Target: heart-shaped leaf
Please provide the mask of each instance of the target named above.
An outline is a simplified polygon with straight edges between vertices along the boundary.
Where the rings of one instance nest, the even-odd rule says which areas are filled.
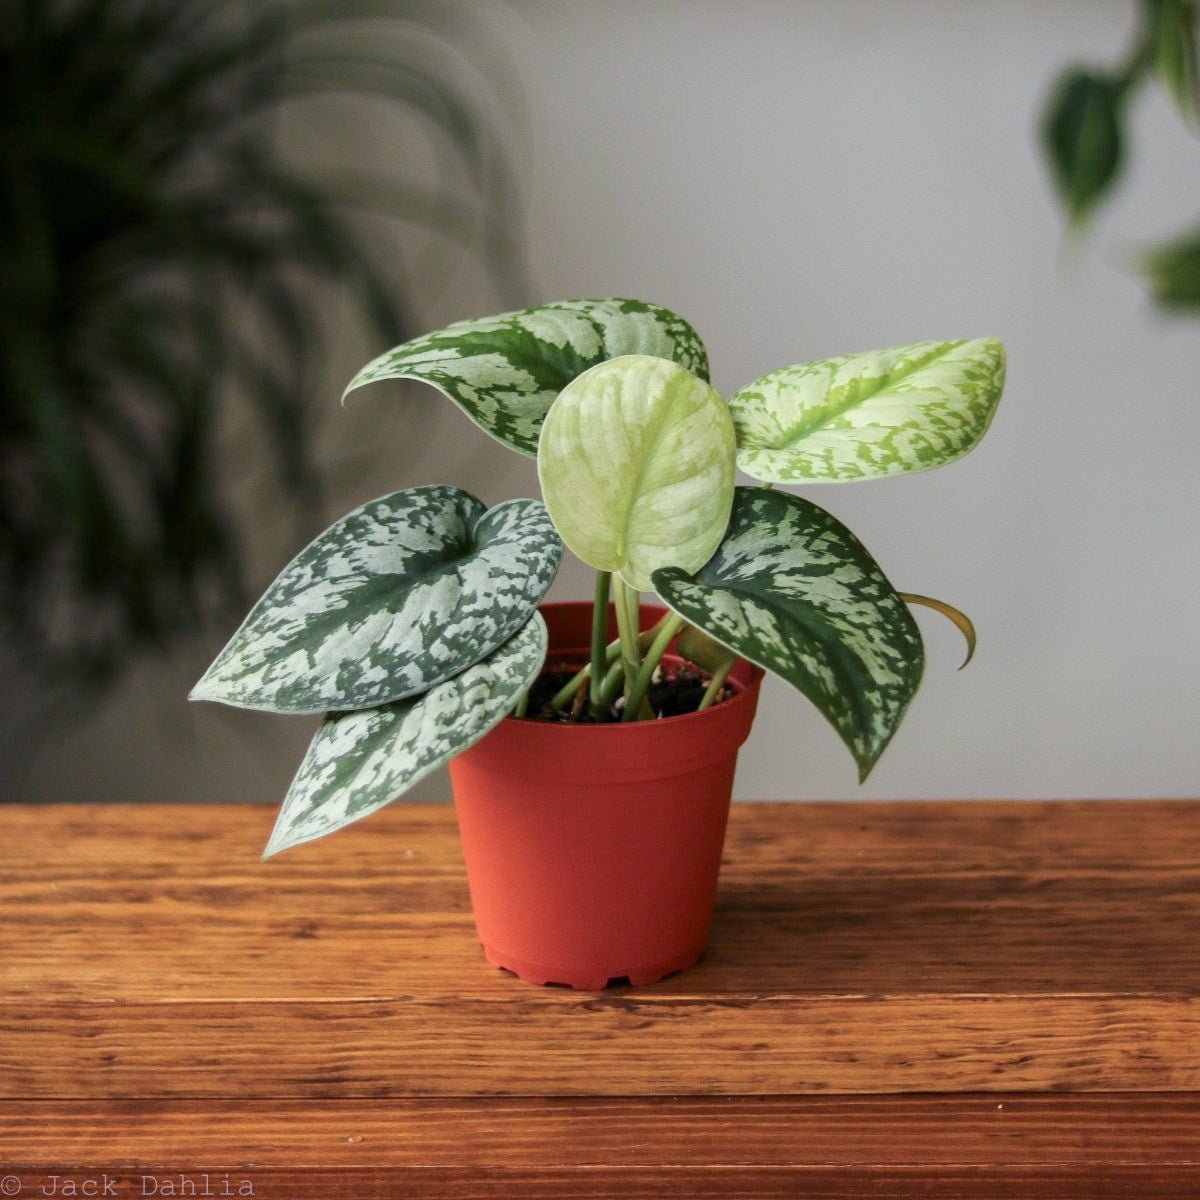
[[[459,322],[397,347],[368,364],[350,381],[345,393],[380,379],[419,379],[431,384],[456,403],[485,431],[521,454],[536,455],[541,422],[560,391],[585,370],[605,360],[629,354],[646,354],[676,361],[707,380],[708,366],[704,346],[692,326],[670,310],[642,301],[626,299],[566,300],[486,318]]]
[[[446,485],[397,492],[356,508],[325,531],[282,571],[192,692],[192,698],[275,712],[309,713],[367,708],[420,693],[481,660],[527,622],[556,574],[562,548],[543,504],[534,500],[509,500],[490,510],[468,493]]]
[[[919,629],[904,603],[861,543],[827,511],[797,496],[755,488],[738,487],[728,532],[711,560],[694,577],[674,568],[654,574],[654,587],[673,610],[742,657],[780,675],[810,699],[833,726],[853,754],[863,780],[890,740],[921,680],[924,658]]]
[[[635,589],[649,590],[651,572],[670,565],[693,572],[709,558],[724,533],[732,500],[735,450],[733,425],[726,402],[709,384],[681,366],[659,358],[632,355],[605,362],[586,372],[563,390],[544,423],[538,455],[538,469],[545,501],[557,529],[573,552],[597,570],[616,571]]]
[[[511,711],[520,693],[536,679],[544,662],[548,635],[542,617],[536,612],[519,632],[480,662],[418,697],[363,711],[329,715],[317,731],[283,803],[264,857],[332,832],[385,806],[441,765],[483,737]]]
[[[754,478],[769,482],[840,482],[922,471],[943,465],[970,451],[985,434],[1000,398],[1004,376],[1004,350],[998,339],[984,338],[967,341],[922,343],[808,363],[774,371],[738,390],[729,400],[737,432],[739,467]]]

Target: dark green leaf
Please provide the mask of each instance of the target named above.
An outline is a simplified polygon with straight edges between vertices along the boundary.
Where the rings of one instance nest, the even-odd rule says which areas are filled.
[[[519,696],[538,676],[546,659],[547,631],[541,615],[535,612],[520,630],[481,661],[419,696],[395,703],[355,712],[329,714],[320,726],[286,796],[264,857],[332,832],[391,803],[421,779],[481,739],[512,711]]]
[[[1109,190],[1118,175],[1122,162],[1123,85],[1117,78],[1085,69],[1069,71],[1059,82],[1045,111],[1042,128],[1043,145],[1055,183],[1072,222],[1081,222]]]
[[[1145,255],[1142,260],[1141,268],[1151,287],[1154,298],[1164,308],[1180,310],[1200,310],[1200,228],[1192,232]]]
[[[710,561],[693,576],[675,567],[654,572],[653,585],[673,611],[737,654],[777,674],[806,695],[833,726],[852,753],[864,779],[894,734],[920,682],[925,658],[919,631],[905,604],[861,543],[829,513],[799,496],[758,488],[738,487],[727,534]]]
[[[536,500],[511,499],[488,510],[470,494],[449,486],[429,486],[394,493],[357,508],[322,533],[282,571],[194,689],[191,698],[274,712],[307,713],[364,709],[419,694],[477,663],[528,621],[555,575],[563,549],[543,505]]]
[[[634,299],[608,298],[561,301],[478,319],[464,320],[396,347],[364,366],[346,387],[345,393],[384,379],[417,379],[431,384],[461,407],[482,429],[512,449],[536,456],[542,423],[560,392],[587,369],[620,356],[639,355],[675,361],[703,380],[708,380],[707,354],[695,330],[680,316],[658,305]]]

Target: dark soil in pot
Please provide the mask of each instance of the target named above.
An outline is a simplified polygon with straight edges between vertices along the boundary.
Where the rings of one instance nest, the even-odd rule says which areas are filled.
[[[648,700],[660,718],[696,713],[711,677],[689,663],[665,663],[648,690]],[[551,699],[575,676],[581,664],[557,662],[545,670],[531,689],[527,717],[534,720],[567,724],[598,724],[587,710],[588,689],[586,683],[579,691],[580,704],[556,710],[550,706]],[[727,685],[722,688],[712,708],[735,695],[734,689]],[[623,701],[619,698],[612,708],[610,721],[620,721]]]

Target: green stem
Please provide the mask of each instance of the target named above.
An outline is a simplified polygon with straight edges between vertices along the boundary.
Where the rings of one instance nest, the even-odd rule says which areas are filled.
[[[638,644],[638,631],[636,621],[631,621],[629,595],[630,590],[619,575],[614,575],[612,581],[619,635],[621,659],[625,678],[625,696],[629,696],[640,667],[640,656]]]
[[[625,594],[626,602],[628,609],[630,626],[636,637],[639,637],[639,656],[642,649],[640,639],[640,592],[626,583]]]
[[[590,677],[590,706],[594,717],[599,715],[604,677],[607,661],[607,640],[609,597],[612,573],[597,571],[592,619]]]
[[[567,706],[573,699],[580,686],[591,677],[591,663],[582,667],[549,701],[549,706],[557,710]],[[667,619],[666,615],[650,629],[639,634],[639,647],[643,650],[647,650]],[[604,662],[606,667],[615,664],[619,667],[620,641],[616,639],[605,647]],[[602,671],[601,676],[602,680],[606,680],[607,676]],[[610,696],[604,708],[613,701]]]
[[[623,666],[616,652],[619,642],[610,647],[610,660],[611,664],[602,689],[601,706],[603,715],[607,715],[617,696],[621,692],[624,679]],[[639,635],[639,646],[644,651],[648,650],[666,622],[672,614],[667,613],[650,629]]]
[[[531,689],[527,688],[522,691],[514,711],[514,716],[521,718],[526,717],[529,699]]]
[[[625,594],[628,607],[630,624],[635,633],[640,659],[646,652],[667,617],[662,618],[656,625],[652,635],[640,631],[640,593],[637,589],[627,585]],[[636,720],[652,720],[656,715],[647,700],[643,697],[639,705],[635,706]]]
[[[639,670],[632,689],[628,695],[622,721],[638,720],[652,678],[666,649],[684,623],[684,618],[672,613],[662,625],[653,641]]]
[[[1155,32],[1153,26],[1152,6],[1146,5],[1144,9],[1145,15],[1148,19],[1138,31],[1137,37],[1124,64],[1114,72],[1116,80],[1122,92],[1130,92],[1142,82],[1154,64],[1155,56]]]
[[[710,707],[717,698],[736,659],[731,659],[718,668],[714,673],[697,709],[698,712],[703,711]]]
[[[619,661],[615,661],[611,666],[604,680],[601,695],[601,708],[603,713],[607,714],[620,691],[623,683],[623,664]]]
[[[549,701],[549,706],[556,710],[563,708],[572,700],[579,687],[590,677],[590,663],[581,668]]]

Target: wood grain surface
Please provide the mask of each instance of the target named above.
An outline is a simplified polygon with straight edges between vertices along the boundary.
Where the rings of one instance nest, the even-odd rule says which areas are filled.
[[[1020,1094],[1003,1096],[767,1097],[665,1099],[464,1099],[314,1102],[121,1101],[105,1105],[43,1102],[0,1106],[0,1165],[20,1178],[28,1195],[50,1185],[50,1174],[93,1179],[97,1170],[63,1164],[103,1164],[121,1184],[118,1195],[144,1195],[141,1178],[210,1177],[210,1187],[250,1180],[256,1196],[617,1197],[927,1196],[1177,1197],[1194,1196],[1200,1170],[1200,1098],[1161,1094],[1045,1097]]]
[[[452,809],[397,805],[340,834],[261,864],[258,857],[274,811],[257,807],[0,806],[0,1162],[31,1196],[55,1173],[80,1180],[102,1165],[122,1172],[119,1194],[142,1195],[135,1168],[252,1172],[255,1196],[718,1196],[1200,1196],[1200,803],[1148,801],[738,805],[733,813],[711,947],[700,967],[647,988],[594,994],[531,987],[485,964],[475,940]]]

